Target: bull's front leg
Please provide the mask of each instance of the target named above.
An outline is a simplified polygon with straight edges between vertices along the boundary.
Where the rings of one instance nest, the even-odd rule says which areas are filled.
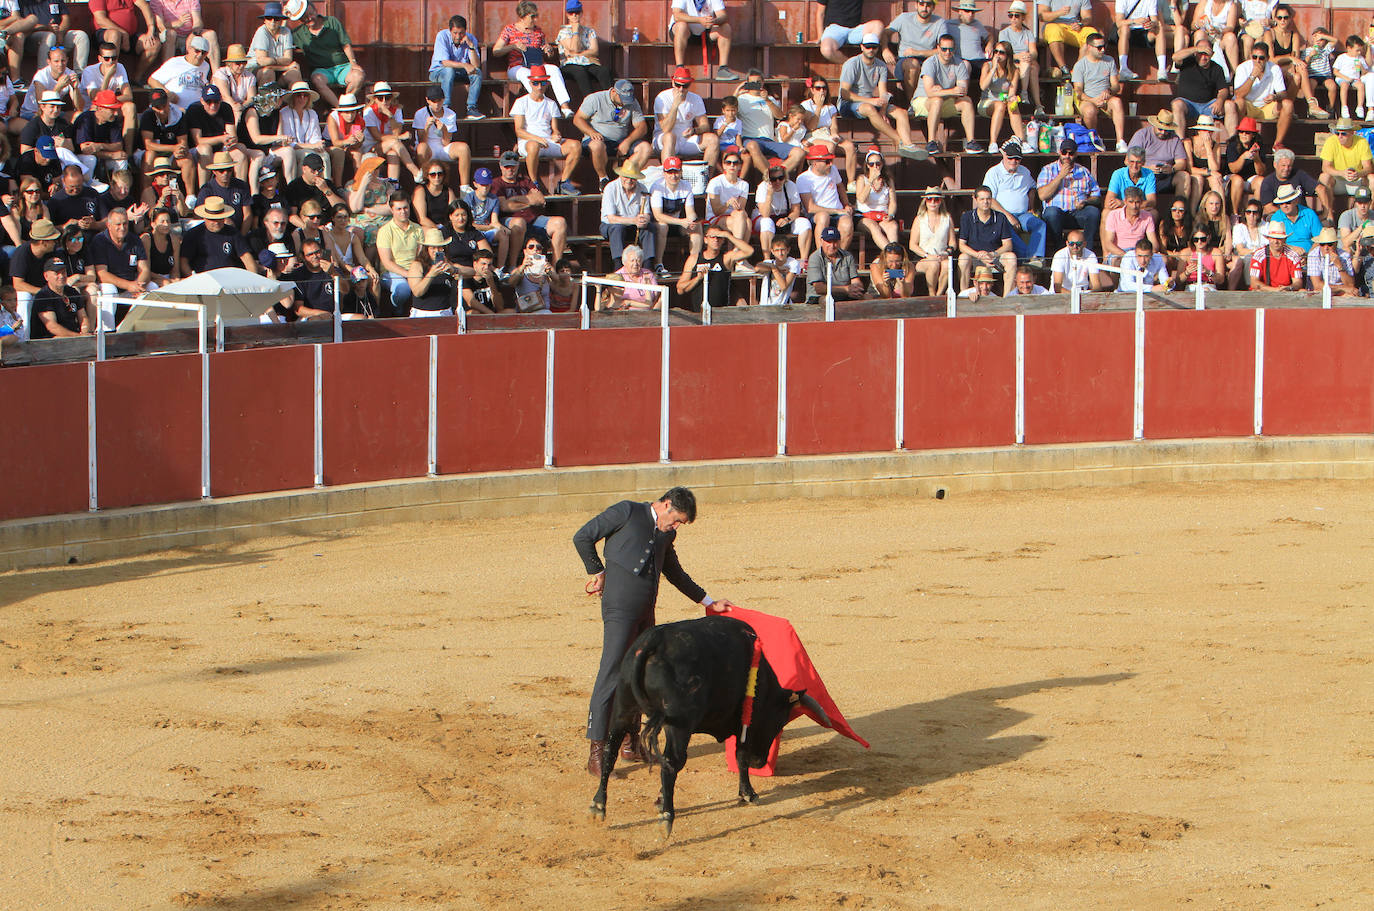
[[[758,794],[754,790],[754,786],[749,784],[749,765],[745,760],[745,754],[739,747],[739,741],[735,741],[735,763],[739,768],[739,803],[744,804],[758,804]]]
[[[679,727],[669,726],[665,728],[665,743],[661,763],[661,776],[662,788],[660,798],[660,819],[665,839],[670,838],[675,814],[674,805],[674,795],[675,783],[678,773],[685,765],[690,734]]]

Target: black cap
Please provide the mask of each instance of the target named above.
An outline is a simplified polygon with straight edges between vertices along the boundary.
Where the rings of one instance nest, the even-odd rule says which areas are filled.
[[[1059,147],[1059,152],[1078,152],[1078,146],[1077,142],[1071,139],[1065,139],[1060,142]]]
[[[67,265],[64,259],[59,256],[49,256],[43,260],[42,267],[43,271],[67,271]]]
[[[432,85],[427,88],[425,97],[429,100],[437,100],[441,101],[445,99],[444,89],[438,85]]]
[[[302,164],[311,168],[317,171],[322,171],[324,167],[324,163],[322,157],[318,154],[313,152],[304,157]]]

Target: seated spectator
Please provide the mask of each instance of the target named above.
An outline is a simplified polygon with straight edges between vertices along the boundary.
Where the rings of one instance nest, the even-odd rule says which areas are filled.
[[[998,276],[992,269],[985,266],[979,266],[974,272],[972,283],[958,294],[958,298],[976,302],[983,299],[997,297],[994,288]]]
[[[684,67],[689,41],[694,36],[704,43],[713,39],[717,45],[718,63],[713,77],[718,81],[736,81],[741,77],[727,66],[731,48],[732,30],[727,18],[723,0],[672,0],[670,11],[671,17],[669,31],[673,41],[675,66]],[[708,79],[713,75],[708,70],[702,75]]]
[[[1054,255],[1051,262],[1052,288],[1065,292],[1069,292],[1076,288],[1081,291],[1101,291],[1102,285],[1098,260],[1095,254],[1085,246],[1083,230],[1071,229],[1066,236],[1066,246]]]
[[[282,163],[282,170],[287,181],[294,179],[299,172],[301,161],[309,154],[321,155],[321,162],[325,167],[325,177],[329,178],[331,159],[322,156],[327,148],[318,116],[313,109],[313,104],[320,96],[303,82],[296,82],[291,86],[288,105],[281,109],[278,131],[291,140],[290,144],[278,149],[275,153]]]
[[[1250,288],[1254,290],[1283,291],[1297,291],[1302,289],[1304,280],[1303,265],[1303,251],[1287,244],[1287,230],[1281,222],[1271,220],[1262,231],[1267,243],[1252,254],[1249,268]]]
[[[833,154],[826,146],[814,145],[807,152],[808,169],[797,177],[796,186],[801,198],[802,213],[807,216],[817,233],[828,227],[836,227],[841,248],[847,250],[853,235],[853,206],[849,203],[840,172],[833,165]]]
[[[493,257],[491,251],[486,249],[474,250],[473,267],[473,275],[464,281],[462,292],[464,306],[470,311],[489,314],[503,313],[507,310],[501,281],[493,266]]]
[[[1301,250],[1304,254],[1310,250],[1314,238],[1322,229],[1321,221],[1314,211],[1303,204],[1303,194],[1297,187],[1287,185],[1280,187],[1275,199],[1280,211],[1273,214],[1270,220],[1281,224],[1284,228],[1288,245]]]
[[[1224,262],[1217,259],[1210,249],[1211,237],[1204,231],[1195,227],[1191,234],[1192,250],[1172,258],[1175,263],[1172,280],[1175,287],[1183,289],[1194,289],[1199,282],[1208,287],[1215,288],[1219,286],[1224,273]]]
[[[289,181],[281,191],[291,212],[298,212],[307,200],[313,200],[320,206],[322,211],[327,211],[330,207],[346,203],[345,197],[325,176],[324,172],[326,165],[323,157],[318,154],[308,154],[299,161],[299,176]],[[297,219],[297,225],[302,223]]]
[[[269,165],[260,169],[258,176],[259,190],[250,200],[250,213],[254,224],[260,224],[269,210],[280,210],[285,218],[290,218],[291,206],[283,190],[279,172],[273,167]],[[304,204],[298,212],[298,221],[303,227],[306,222],[306,211]],[[318,202],[312,199],[307,201],[317,216],[323,210]]]
[[[54,252],[61,257],[68,263],[67,288],[80,295],[85,304],[87,314],[93,324],[98,315],[99,291],[99,282],[94,265],[90,261],[86,249],[86,233],[73,223],[63,230],[60,244]],[[122,305],[122,309],[117,309],[117,317],[128,310],[127,305]]]
[[[30,339],[39,339],[92,335],[92,330],[84,304],[79,295],[72,292],[67,285],[67,265],[61,256],[47,256],[42,264],[43,286],[34,293],[31,310],[32,314]]]
[[[1337,225],[1340,248],[1353,254],[1357,245],[1361,229],[1367,225],[1374,225],[1374,214],[1371,214],[1371,191],[1367,188],[1360,188],[1350,196],[1352,206],[1340,215]]]
[[[804,262],[809,258],[812,238],[812,224],[802,213],[802,198],[797,184],[787,178],[787,172],[781,160],[773,159],[769,162],[766,180],[762,180],[755,192],[755,207],[754,226],[758,232],[762,248],[772,251],[774,235],[785,231],[798,238],[800,260]]]
[[[1035,194],[1036,182],[1022,162],[1023,152],[1021,144],[1014,139],[1008,141],[1001,149],[1002,161],[988,170],[982,184],[992,192],[992,207],[1028,233],[1029,240],[1024,242],[1015,230],[1012,237],[1013,249],[1019,258],[1030,258],[1037,267],[1041,265],[1046,251],[1046,224],[1032,210],[1032,199]]]
[[[565,23],[556,36],[556,44],[560,57],[560,70],[566,82],[572,80],[581,98],[610,88],[612,80],[610,67],[600,62],[598,37],[594,28],[584,24],[581,0],[567,0],[565,7]]]
[[[1314,244],[1307,257],[1306,271],[1312,291],[1320,294],[1328,284],[1333,297],[1357,296],[1358,291],[1351,256],[1339,246],[1335,228],[1326,227],[1316,236]]]
[[[909,158],[928,157],[928,152],[923,153],[911,141],[910,122],[906,111],[892,104],[892,94],[889,90],[887,65],[878,56],[879,42],[878,35],[864,34],[861,54],[846,60],[841,69],[838,112],[840,116],[865,119],[881,134],[897,145],[899,154]]]
[[[138,117],[127,72],[123,65],[118,62],[118,50],[113,44],[105,43],[98,47],[97,61],[81,69],[80,92],[87,103],[103,90],[112,91],[120,103],[120,109],[126,130],[133,131],[136,127]]]
[[[173,210],[165,208],[154,209],[149,218],[150,229],[142,235],[141,239],[149,265],[150,273],[150,284],[155,283],[160,286],[183,277],[179,267],[179,252],[182,236],[172,230],[175,214]]]
[[[1101,232],[1102,249],[1107,265],[1117,265],[1129,250],[1136,249],[1140,240],[1150,240],[1152,253],[1156,237],[1156,225],[1154,217],[1144,206],[1144,195],[1139,188],[1133,186],[1126,189],[1124,205],[1107,213],[1102,223]]]
[[[281,272],[280,280],[292,282],[295,286],[291,296],[273,305],[265,316],[272,322],[295,322],[301,320],[313,320],[332,319],[335,308],[335,284],[337,277],[335,265],[324,257],[322,245],[316,240],[304,241],[301,258],[290,258],[288,268]]]
[[[98,41],[115,44],[121,53],[136,53],[139,59],[135,69],[134,82],[142,83],[158,57],[162,43],[154,14],[147,0],[90,0],[89,8]]]
[[[40,97],[38,114],[30,119],[21,130],[19,134],[19,146],[21,153],[36,148],[38,139],[46,137],[53,140],[55,147],[74,153],[75,148],[72,136],[72,124],[60,114],[65,101],[55,92],[45,92]]]
[[[759,269],[764,275],[759,301],[760,305],[790,307],[793,302],[793,297],[797,282],[803,267],[803,260],[790,256],[790,244],[786,236],[773,235],[769,245],[770,256],[759,264]]]
[[[105,230],[95,236],[90,247],[89,257],[100,283],[99,289],[102,296],[139,297],[158,286],[152,280],[152,274],[147,252],[139,238],[130,230],[128,215],[124,209],[114,209],[107,217]],[[102,308],[102,319],[108,331],[116,328],[118,315],[111,304]]]
[[[960,254],[958,263],[961,285],[965,288],[970,287],[970,275],[975,263],[994,271],[1001,270],[1004,296],[1010,289],[1012,275],[1016,267],[1016,257],[1012,247],[1013,227],[1004,215],[992,209],[992,192],[986,187],[979,187],[975,192],[974,209],[961,215],[958,244]]]
[[[1176,135],[1181,139],[1185,138],[1184,129],[1203,115],[1208,116],[1216,123],[1225,122],[1228,131],[1234,131],[1239,114],[1237,106],[1231,98],[1231,84],[1224,69],[1213,58],[1213,44],[1209,38],[1203,37],[1192,46],[1181,49],[1174,55],[1173,64],[1178,74],[1176,90],[1171,106]]]
[[[281,3],[274,0],[264,5],[264,10],[260,17],[262,23],[255,32],[248,48],[249,54],[247,69],[256,76],[259,85],[276,82],[284,88],[304,79],[299,66],[294,60],[295,47],[293,35],[287,27]]]
[[[1168,82],[1168,65],[1165,51],[1167,38],[1157,0],[1147,3],[1142,0],[1116,0],[1113,18],[1117,31],[1117,49],[1121,79],[1133,79],[1140,78],[1127,66],[1130,46],[1145,48],[1153,46],[1157,59],[1157,81]]]
[[[212,196],[194,210],[194,214],[204,221],[184,233],[181,248],[181,272],[186,275],[223,267],[240,267],[255,273],[260,271],[249,246],[247,238],[229,224],[235,212],[221,197]]]
[[[1220,192],[1208,191],[1203,197],[1196,210],[1194,220],[1194,226],[1209,235],[1209,251],[1218,256],[1222,271],[1226,271],[1226,263],[1232,255],[1231,234],[1232,222],[1225,213],[1224,202]]]
[[[203,91],[202,100],[189,106],[182,118],[181,125],[195,151],[202,170],[200,180],[203,184],[208,176],[203,172],[216,161],[228,160],[237,179],[248,182],[251,192],[255,192],[256,171],[264,156],[261,151],[249,147],[238,141],[233,130],[232,113],[222,101],[220,90],[215,85],[207,85]]]
[[[90,52],[90,38],[84,31],[72,27],[72,19],[64,0],[19,0],[19,11],[23,16],[19,23],[12,24],[5,29],[10,32],[10,48],[16,64],[21,64],[24,53],[26,36],[32,36],[37,59],[40,63],[46,60],[48,51],[55,46],[61,46],[71,55],[78,72],[86,67]]]
[[[23,325],[32,328],[31,304],[34,296],[45,284],[42,266],[43,260],[55,251],[62,234],[50,220],[42,219],[33,223],[29,231],[29,239],[17,246],[10,258],[9,267],[10,284],[16,295],[16,312]]]
[[[1164,292],[1169,290],[1171,278],[1168,266],[1163,256],[1156,252],[1150,238],[1142,237],[1136,242],[1131,253],[1123,257],[1117,291],[1123,293],[1134,293],[1138,290],[1149,292]],[[1211,283],[1216,280],[1216,274],[1209,265],[1203,281]],[[1192,268],[1196,275],[1196,260]]]
[[[358,62],[347,30],[339,19],[326,13],[326,0],[288,0],[285,9],[288,15],[295,13],[294,21],[301,22],[292,31],[292,42],[302,55],[303,68],[310,84],[318,91],[320,97],[332,108],[339,103],[334,90],[339,87],[346,93],[359,93],[365,81],[365,72]]]
[[[142,203],[150,209],[167,208],[171,210],[180,218],[190,217],[191,211],[187,204],[187,198],[181,183],[178,171],[169,157],[159,157],[153,161],[151,170],[147,172],[147,183],[143,192]]]
[[[438,227],[442,229],[447,223],[450,212],[459,199],[458,195],[448,184],[445,172],[440,164],[434,163],[425,168],[425,182],[415,187],[412,193],[412,204],[415,217],[422,227]]]
[[[569,312],[575,309],[574,300],[582,281],[580,265],[575,259],[565,258],[555,262],[550,288],[550,311],[555,312]]]
[[[338,107],[326,117],[325,125],[329,140],[332,173],[344,175],[346,159],[351,159],[354,170],[359,168],[363,159],[363,143],[369,139],[362,111],[363,105],[352,93],[341,95]]]
[[[1008,142],[1022,142],[1025,138],[1025,127],[1020,111],[1020,97],[1017,91],[1017,69],[1012,59],[1013,55],[1011,45],[1005,42],[999,42],[988,65],[984,67],[980,79],[980,99],[976,108],[978,115],[990,117],[988,150],[995,155],[999,149],[998,141],[1004,119],[1009,120],[1011,133]]]
[[[741,126],[741,146],[761,175],[767,172],[769,158],[781,159],[789,172],[800,167],[806,152],[801,147],[777,140],[774,135],[776,122],[785,116],[776,99],[767,94],[761,70],[751,69],[738,94]]]
[[[454,161],[458,164],[459,185],[470,186],[472,173],[471,152],[468,144],[455,138],[458,133],[458,119],[456,113],[443,105],[442,90],[437,86],[431,86],[427,89],[425,105],[417,110],[412,123],[417,139],[417,158],[422,169],[428,170],[432,163],[443,165]]]
[[[712,130],[716,136],[721,148],[727,148],[731,146],[741,146],[743,139],[743,123],[739,117],[739,98],[734,95],[730,95],[721,100],[721,114],[712,122]],[[742,175],[746,174],[751,164],[751,160],[745,160]]]
[[[220,151],[215,154],[207,166],[212,178],[200,187],[197,198],[201,203],[213,196],[222,199],[231,211],[231,223],[236,231],[245,232],[251,223],[251,203],[253,195],[247,183],[234,175],[235,165],[229,152]]]
[[[0,239],[3,251],[0,261],[7,261],[9,256],[20,245],[29,239],[29,233],[33,224],[40,220],[51,219],[46,202],[46,194],[38,179],[29,175],[20,180],[20,188],[0,221],[5,233]]]
[[[493,175],[488,168],[479,168],[474,175],[473,188],[460,192],[460,199],[471,211],[473,227],[482,232],[488,243],[494,246],[496,253],[495,262],[499,264],[508,262],[509,231],[499,220],[500,201],[492,192]]]
[[[521,260],[511,272],[507,281],[513,291],[515,311],[522,313],[551,311],[552,273],[546,254],[544,245],[538,237],[529,237],[523,247]]]
[[[806,145],[807,127],[806,129],[807,111],[797,104],[793,104],[787,109],[785,119],[775,126],[774,138],[780,144],[790,149],[801,149],[803,159]]]
[[[689,255],[675,288],[679,298],[675,305],[695,312],[703,309],[703,298],[713,309],[731,305],[731,276],[735,267],[753,254],[753,247],[720,227],[706,227],[703,244]],[[735,299],[735,305],[742,303],[742,299]]]
[[[61,184],[48,200],[48,207],[55,224],[62,227],[70,223],[77,223],[83,231],[91,232],[102,229],[105,212],[98,192],[87,185],[82,169],[76,165],[69,165],[63,169]]]
[[[1039,57],[1035,31],[1026,24],[1028,10],[1024,0],[1013,0],[1006,10],[1010,24],[998,33],[998,44],[1005,43],[1012,48],[1012,61],[1016,69],[1016,84],[1010,94],[1029,98],[1032,105],[1038,112],[1041,107]]]
[[[821,34],[818,48],[822,56],[832,63],[843,64],[846,58],[840,49],[847,45],[859,46],[865,35],[881,36],[886,26],[880,18],[862,22],[862,4],[842,2],[838,0],[818,0],[815,8],[815,27]]]
[[[1335,135],[1328,138],[1320,149],[1321,169],[1320,184],[1326,187],[1333,196],[1353,196],[1358,190],[1374,188],[1374,160],[1367,140],[1354,132],[1354,124],[1349,118],[1343,117],[1336,121],[1333,130]]]
[[[809,81],[809,96],[799,104],[805,114],[804,122],[807,132],[808,145],[822,145],[827,147],[833,155],[837,148],[845,154],[845,170],[849,184],[854,184],[857,178],[857,156],[854,141],[837,134],[834,120],[838,113],[837,105],[829,103],[827,80],[813,76]]]
[[[21,180],[28,178],[35,180],[45,193],[58,184],[63,168],[58,159],[58,155],[54,139],[50,136],[42,136],[35,141],[34,147],[21,155],[16,170],[15,177]]]
[[[825,302],[827,295],[835,301],[861,299],[867,296],[857,264],[852,253],[840,247],[840,233],[835,227],[831,226],[819,231],[820,245],[807,262],[807,283],[811,290],[807,298]]]
[[[1204,38],[1212,42],[1214,47],[1219,45],[1229,66],[1229,72],[1234,73],[1241,60],[1241,45],[1238,39],[1238,27],[1242,21],[1240,4],[1231,0],[1209,0],[1194,7],[1192,22],[1194,46]],[[1265,24],[1257,29],[1258,22],[1247,20],[1245,28],[1244,56],[1250,56],[1253,43],[1261,38],[1268,27],[1269,13],[1278,0],[1243,0],[1248,5],[1258,5],[1267,7],[1262,20]],[[1245,19],[1250,20],[1251,11],[1247,9]]]
[[[1074,161],[1078,146],[1073,140],[1065,140],[1060,143],[1058,159],[1044,167],[1037,178],[1037,192],[1044,206],[1043,219],[1055,238],[1064,237],[1066,228],[1077,226],[1089,237],[1097,237],[1101,216],[1101,189],[1089,171]]]
[[[1066,44],[1079,49],[1083,48],[1093,37],[1101,34],[1090,22],[1092,11],[1092,0],[1062,0],[1063,6],[1055,5],[1061,0],[1046,0],[1038,3],[1039,20],[1043,25],[1043,39],[1047,43],[1054,65],[1049,76],[1053,79],[1067,79],[1070,73],[1064,50]]]
[[[634,95],[632,83],[621,78],[609,89],[586,95],[573,119],[574,126],[583,134],[582,142],[588,149],[593,167],[603,188],[610,180],[607,169],[609,159],[608,148],[614,147],[617,158],[627,161],[642,171],[652,152],[648,123],[640,106]]]
[[[222,99],[232,112],[232,120],[237,124],[242,122],[250,105],[258,91],[256,76],[247,70],[248,53],[242,44],[231,44],[225,53],[223,66],[215,67],[209,82],[220,90]]]
[[[1287,185],[1295,187],[1301,191],[1303,204],[1329,215],[1334,214],[1332,189],[1322,184],[1307,171],[1296,167],[1294,153],[1286,148],[1274,152],[1273,170],[1264,177],[1260,184],[1258,196],[1266,214],[1270,215],[1278,211],[1276,197],[1281,187]]]
[[[73,138],[78,154],[87,173],[93,172],[98,163],[103,163],[105,174],[128,168],[128,153],[125,147],[125,125],[120,111],[122,106],[114,92],[109,90],[102,90],[95,95],[91,109],[80,114],[73,125]]]
[[[460,15],[450,16],[446,28],[439,31],[436,36],[428,74],[430,81],[435,82],[443,90],[444,106],[455,111],[463,110],[467,120],[481,120],[484,116],[478,109],[482,80],[481,44],[467,30],[467,19]],[[465,98],[454,100],[455,89],[459,86],[465,87]]]
[[[916,267],[926,278],[928,294],[936,296],[944,295],[949,279],[949,262],[951,247],[952,219],[945,209],[944,196],[939,187],[932,186],[926,188],[919,211],[912,226],[908,247],[916,259]]]
[[[912,116],[918,119],[925,116],[928,154],[935,155],[943,151],[936,134],[941,120],[957,116],[961,120],[964,132],[964,150],[969,153],[979,153],[985,150],[984,145],[974,139],[975,109],[968,92],[970,74],[969,65],[956,56],[956,39],[950,35],[942,35],[939,40],[936,54],[922,63],[920,79],[911,103]]]
[[[208,57],[213,69],[218,69],[221,64],[219,39],[216,30],[205,28],[200,0],[149,0],[155,16],[166,29],[162,34],[161,57],[163,61],[185,53],[186,44],[192,36],[203,36],[210,46]]]
[[[1032,296],[1047,295],[1051,293],[1048,289],[1037,284],[1034,269],[1028,265],[1022,265],[1017,268],[1014,278],[1014,285],[1008,296]]]
[[[885,46],[895,37],[897,45],[897,56],[894,74],[905,89],[909,98],[917,95],[923,63],[935,56],[939,38],[945,35],[955,36],[954,24],[936,14],[934,0],[917,0],[915,9],[902,12],[893,18],[883,36]]]
[[[724,227],[740,240],[747,240],[750,235],[750,223],[746,209],[750,194],[749,184],[739,176],[743,163],[743,156],[737,146],[731,146],[726,149],[722,158],[723,172],[709,181],[706,190],[707,225]]]
[[[918,273],[913,263],[906,257],[905,252],[899,243],[893,242],[885,245],[881,254],[873,259],[869,266],[871,286],[874,296],[885,299],[908,298],[915,296],[914,283]]]
[[[507,217],[506,225],[509,230],[514,269],[514,258],[521,255],[527,245],[526,236],[530,235],[541,241],[545,241],[552,247],[554,262],[563,257],[566,248],[567,222],[563,217],[541,214],[546,202],[544,195],[530,178],[519,176],[520,155],[513,151],[506,151],[500,158],[500,175],[493,180],[491,189],[500,201],[501,212]]]
[[[543,66],[546,59],[552,61],[556,50],[547,40],[545,34],[538,24],[539,10],[533,0],[520,0],[515,9],[516,22],[504,27],[490,50],[493,59],[503,53],[507,54],[507,79],[521,83],[528,93],[531,89],[530,71],[536,66]],[[573,117],[570,99],[561,73],[556,66],[546,70],[545,74],[564,117]]]
[[[969,64],[971,84],[982,84],[981,76],[983,70],[989,62],[990,36],[988,29],[974,18],[974,14],[980,11],[975,0],[960,0],[954,5],[955,19],[949,22],[950,33],[956,38],[956,57]]]
[[[694,194],[689,184],[682,180],[682,161],[676,157],[663,160],[661,178],[650,186],[650,209],[656,234],[655,245],[661,264],[666,254],[669,235],[687,238],[690,253],[695,254],[701,247],[703,241],[702,224],[697,212]]]
[[[1249,265],[1251,257],[1257,250],[1266,245],[1267,240],[1262,233],[1266,225],[1260,203],[1256,200],[1252,200],[1245,204],[1241,219],[1232,227],[1232,249],[1234,257],[1229,274],[1228,283],[1229,290],[1238,290],[1249,286]]]
[[[1277,122],[1275,140],[1272,147],[1277,151],[1285,150],[1284,142],[1294,113],[1294,100],[1285,96],[1286,86],[1282,70],[1278,65],[1269,61],[1269,46],[1263,42],[1256,42],[1248,60],[1241,63],[1235,70],[1233,81],[1238,112],[1242,116],[1266,122]]]
[[[150,161],[166,160],[180,176],[182,190],[189,192],[198,186],[197,162],[194,155],[189,152],[186,136],[170,121],[171,113],[169,97],[164,90],[153,90],[149,97],[149,108],[140,115],[138,121],[139,138],[137,145],[142,149],[144,166]]]
[[[407,280],[423,239],[424,233],[420,225],[411,220],[410,202],[403,192],[397,191],[388,199],[392,218],[378,230],[376,245],[383,276],[383,284],[389,289],[393,316],[405,316],[410,302],[412,284]]]
[[[1122,88],[1115,62],[1105,56],[1105,40],[1099,33],[1089,37],[1083,54],[1073,68],[1072,81],[1076,109],[1080,112],[1083,125],[1090,130],[1097,130],[1098,112],[1105,107],[1111,116],[1117,138],[1116,151],[1126,152],[1125,129],[1125,106],[1121,97]],[[1047,34],[1051,26],[1046,26]]]
[[[539,182],[539,163],[541,158],[563,159],[558,193],[565,195],[578,195],[580,190],[571,177],[581,156],[581,145],[577,140],[563,137],[556,123],[559,116],[558,107],[544,93],[549,82],[547,70],[541,64],[530,68],[528,78],[531,87],[528,94],[518,99],[511,110],[517,142],[517,149],[524,158],[527,172],[532,181]]]
[[[1143,154],[1144,166],[1155,175],[1157,186],[1171,187],[1176,195],[1187,196],[1189,188],[1189,157],[1183,142],[1177,135],[1177,126],[1172,111],[1165,109],[1146,119],[1148,123],[1130,137],[1129,148],[1140,148]],[[1106,209],[1113,208],[1110,195]],[[1191,198],[1191,204],[1196,205],[1196,198]]]
[[[68,53],[64,47],[53,47],[47,51],[47,65],[36,71],[28,87],[20,112],[21,116],[32,118],[38,114],[40,98],[49,92],[60,96],[62,104],[70,105],[73,110],[81,110],[84,103],[80,91],[80,73],[68,67]]]
[[[1192,134],[1186,148],[1190,156],[1187,171],[1188,186],[1187,197],[1191,206],[1197,207],[1204,193],[1215,193],[1220,196],[1224,191],[1223,175],[1219,149],[1215,142],[1216,127],[1209,115],[1202,115],[1191,128]]]
[[[1179,257],[1186,258],[1192,248],[1193,216],[1185,200],[1175,199],[1158,220],[1157,231],[1160,252],[1165,255],[1169,263],[1171,271],[1177,268]]]
[[[261,224],[249,234],[249,247],[255,256],[277,244],[283,245],[295,251],[291,235],[292,229],[282,208],[270,209],[264,214]]]
[[[387,169],[387,177],[395,183],[399,181],[401,164],[405,164],[415,182],[422,182],[421,173],[411,156],[407,143],[412,137],[411,132],[406,129],[401,105],[392,103],[395,95],[388,82],[376,82],[370,94],[371,101],[363,111],[364,137],[361,144],[361,153],[379,155],[385,158]]]
[[[1338,87],[1334,77],[1333,63],[1340,52],[1330,31],[1323,27],[1317,27],[1311,31],[1311,45],[1301,53],[1301,58],[1307,68],[1307,74],[1313,94],[1316,95],[1319,89],[1324,89],[1331,110],[1339,112]],[[1320,106],[1312,108],[1309,103],[1310,116],[1326,120],[1331,114]]]
[[[439,228],[425,228],[414,258],[408,267],[407,278],[410,291],[410,307],[408,315],[412,318],[455,316],[458,280],[454,265],[441,253],[448,243]]]
[[[473,226],[471,211],[466,204],[460,201],[454,204],[445,223],[441,228],[448,243],[445,249],[445,257],[453,266],[454,274],[464,278],[473,275],[472,263],[475,254],[478,249],[490,249],[490,245],[482,232]]]
[[[605,286],[599,290],[597,309],[614,310],[647,309],[658,309],[660,305],[659,294],[640,288],[626,288],[618,286]],[[608,276],[612,279],[639,285],[658,285],[657,278],[652,270],[647,267],[642,250],[636,245],[625,246],[623,253],[623,264]]]
[[[338,204],[325,211],[327,215],[321,233],[324,248],[330,260],[338,264],[340,268],[341,293],[346,288],[356,307],[356,311],[370,317],[379,312],[376,302],[380,297],[380,274],[363,243],[363,232],[350,224],[350,210],[346,204]]]
[[[658,94],[654,100],[655,129],[653,147],[664,158],[675,157],[681,159],[703,158],[708,167],[715,167],[720,147],[718,137],[712,132],[702,97],[688,89],[694,80],[686,67],[678,67],[672,75],[671,86]]]
[[[350,225],[361,233],[363,245],[367,248],[375,247],[377,235],[383,225],[390,221],[391,215],[390,197],[394,191],[390,183],[380,179],[378,172],[384,162],[381,158],[373,156],[365,159],[349,188],[348,205],[351,214]]]
[[[616,169],[618,179],[603,188],[601,201],[600,234],[609,240],[614,270],[620,268],[624,249],[630,245],[638,245],[645,268],[652,268],[655,258],[657,237],[650,216],[650,193],[642,183],[644,175],[631,161]]]
[[[164,122],[174,126],[179,123],[187,107],[201,99],[203,91],[210,83],[211,66],[207,59],[209,47],[208,41],[203,36],[194,36],[187,41],[187,50],[185,56],[172,58],[161,65],[148,79],[149,88],[164,91],[170,106],[170,116],[165,117]],[[157,107],[154,101],[158,96],[155,91],[150,99],[150,106]],[[134,82],[142,82],[142,74],[136,74]]]

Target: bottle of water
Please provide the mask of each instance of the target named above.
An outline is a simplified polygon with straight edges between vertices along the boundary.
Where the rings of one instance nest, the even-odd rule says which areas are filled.
[[[640,36],[640,31],[637,26],[633,28],[632,35],[632,43],[639,43],[641,39]]]
[[[1038,120],[1032,119],[1026,124],[1026,144],[1029,151],[1034,152],[1039,150],[1039,137],[1041,126]]]

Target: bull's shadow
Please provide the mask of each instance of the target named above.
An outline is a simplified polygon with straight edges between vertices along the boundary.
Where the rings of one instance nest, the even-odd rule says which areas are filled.
[[[962,774],[1009,763],[1041,747],[1048,738],[1033,734],[996,736],[1033,715],[1003,702],[1051,689],[1104,685],[1130,679],[1135,674],[1121,673],[1099,676],[1054,678],[964,692],[929,701],[883,710],[850,721],[853,728],[873,745],[869,751],[837,734],[791,749],[785,732],[776,775],[759,786],[762,805],[781,805],[790,798],[834,792],[837,796],[793,813],[778,814],[787,817],[836,812],[893,798],[903,792]],[[702,742],[693,753],[694,761],[715,761],[702,754],[723,752],[720,744]],[[720,807],[719,802],[678,809],[678,818]]]

